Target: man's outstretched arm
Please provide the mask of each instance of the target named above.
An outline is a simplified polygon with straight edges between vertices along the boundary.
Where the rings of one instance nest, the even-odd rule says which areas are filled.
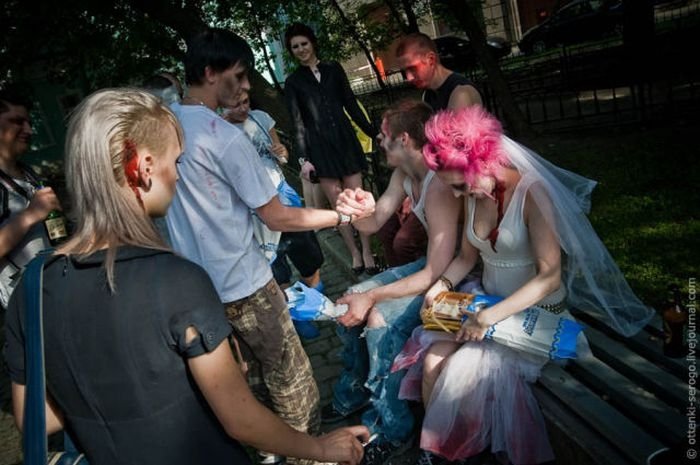
[[[339,212],[358,218],[366,216],[364,219],[353,220],[353,225],[358,231],[369,234],[377,232],[388,220],[400,206],[406,197],[403,185],[405,174],[396,168],[392,174],[388,187],[375,204],[372,194],[361,189],[347,189],[339,195],[336,207]],[[374,213],[369,216],[366,214],[373,209]]]
[[[349,294],[339,299],[336,303],[348,305],[348,312],[337,320],[345,326],[353,326],[361,324],[366,317],[370,309],[378,302],[389,299],[422,294],[437,280],[453,259],[456,249],[459,214],[461,203],[452,193],[449,187],[446,186],[436,177],[432,182],[427,194],[425,208],[428,225],[428,248],[426,265],[422,270],[395,282],[363,293]]]

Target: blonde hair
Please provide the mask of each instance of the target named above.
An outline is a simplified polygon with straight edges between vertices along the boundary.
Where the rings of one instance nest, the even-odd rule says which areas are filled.
[[[146,92],[134,89],[118,88],[97,91],[82,101],[71,116],[68,127],[65,150],[65,163],[67,186],[71,201],[71,212],[76,222],[76,232],[68,242],[59,248],[59,253],[86,255],[107,247],[107,253],[104,264],[109,288],[115,291],[114,266],[117,246],[131,245],[164,250],[168,249],[127,183],[125,171],[125,158],[131,150],[145,148],[156,157],[163,156],[170,141],[169,127],[175,128],[181,147],[183,143],[182,130],[173,113],[155,97]]]

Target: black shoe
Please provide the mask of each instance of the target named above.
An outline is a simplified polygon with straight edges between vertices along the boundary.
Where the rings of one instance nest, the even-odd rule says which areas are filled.
[[[360,465],[384,465],[391,459],[405,452],[410,448],[412,441],[410,440],[399,445],[395,445],[390,442],[377,440],[368,445],[365,449],[363,459]]]
[[[445,465],[449,463],[448,460],[438,455],[431,452],[425,450],[421,450],[421,453],[415,465]]]
[[[369,405],[369,401],[366,402],[353,409],[345,414],[338,411],[334,406],[332,402],[321,408],[321,423],[335,423],[343,420],[364,409]]]
[[[357,276],[360,276],[365,270],[365,269],[364,265],[359,265],[361,266],[354,267],[351,269],[353,273]]]
[[[364,271],[365,271],[366,274],[372,276],[376,275],[382,271],[379,266],[373,266],[371,267],[366,267]]]

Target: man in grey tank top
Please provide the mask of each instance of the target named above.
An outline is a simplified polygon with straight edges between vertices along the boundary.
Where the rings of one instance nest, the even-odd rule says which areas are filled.
[[[349,289],[348,293],[336,303],[348,305],[348,311],[338,319],[338,333],[344,345],[343,356],[345,367],[334,389],[333,402],[323,410],[322,417],[327,422],[336,421],[370,404],[361,421],[379,436],[365,450],[365,465],[382,464],[405,449],[413,429],[413,417],[406,401],[398,399],[398,389],[402,373],[389,373],[390,366],[414,328],[420,324],[420,308],[423,301],[422,295],[442,274],[453,257],[457,241],[460,202],[444,184],[425,165],[422,154],[425,137],[423,127],[433,111],[429,106],[417,100],[407,100],[395,104],[385,112],[382,123],[381,147],[385,150],[388,164],[395,168],[388,187],[376,203],[371,194],[360,189],[346,190],[339,196],[337,211],[355,215],[374,209],[374,214],[353,224],[362,232],[373,233],[385,223],[407,196],[411,199],[413,211],[425,224],[428,234],[427,256],[408,264],[390,269]]]

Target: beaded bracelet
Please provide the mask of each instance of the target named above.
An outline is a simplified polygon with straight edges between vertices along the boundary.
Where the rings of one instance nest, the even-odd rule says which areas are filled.
[[[454,287],[452,283],[448,278],[443,275],[441,275],[439,279],[447,288],[450,291],[454,291]]]

